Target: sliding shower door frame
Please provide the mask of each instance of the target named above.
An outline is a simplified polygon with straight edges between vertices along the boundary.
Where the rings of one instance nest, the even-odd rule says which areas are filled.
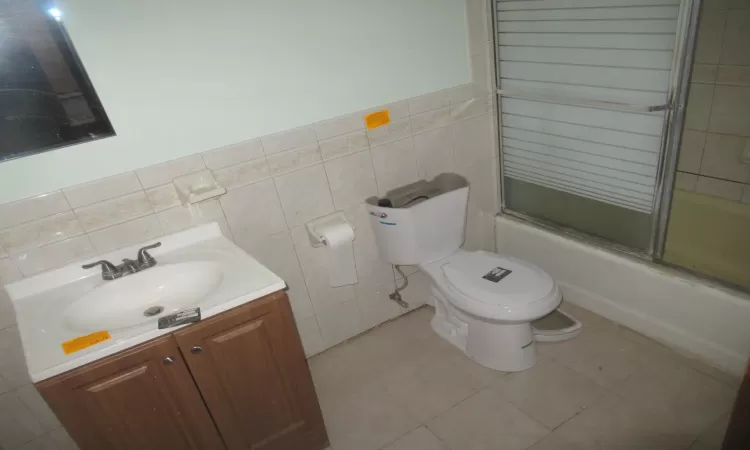
[[[678,25],[677,39],[670,82],[668,101],[669,107],[665,115],[662,145],[659,157],[652,217],[650,246],[647,251],[634,248],[577,230],[564,227],[559,224],[512,210],[506,206],[504,191],[504,180],[502,110],[501,94],[497,91],[495,95],[496,104],[497,138],[499,149],[499,167],[498,189],[500,204],[500,213],[594,246],[651,261],[659,261],[663,254],[676,175],[678,157],[685,117],[685,112],[693,57],[695,49],[701,0],[684,0],[681,6],[680,21]],[[498,19],[497,0],[489,0],[492,14],[492,53],[496,88],[501,87],[501,76],[497,54],[498,42]]]

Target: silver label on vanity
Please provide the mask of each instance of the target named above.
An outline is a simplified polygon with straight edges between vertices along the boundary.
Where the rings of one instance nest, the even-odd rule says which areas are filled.
[[[200,307],[177,312],[173,314],[161,317],[158,320],[158,328],[161,329],[170,328],[190,323],[201,321],[201,314]]]

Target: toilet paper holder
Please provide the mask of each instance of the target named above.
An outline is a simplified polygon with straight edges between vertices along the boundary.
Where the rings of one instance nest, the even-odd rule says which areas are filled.
[[[314,220],[306,223],[306,226],[310,242],[313,247],[321,247],[327,245],[322,235],[318,230],[322,230],[326,226],[335,223],[345,223],[350,225],[352,229],[356,231],[356,227],[348,221],[344,213],[340,211]]]

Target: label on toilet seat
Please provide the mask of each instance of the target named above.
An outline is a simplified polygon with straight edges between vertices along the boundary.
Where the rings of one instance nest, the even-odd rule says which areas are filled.
[[[499,266],[493,269],[482,277],[484,279],[492,282],[497,283],[512,273],[512,271]]]

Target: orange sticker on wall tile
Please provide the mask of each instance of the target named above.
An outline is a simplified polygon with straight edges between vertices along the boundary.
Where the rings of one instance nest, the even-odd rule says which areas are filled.
[[[366,115],[365,118],[365,122],[368,129],[372,129],[389,124],[391,122],[388,110],[382,110]]]
[[[79,337],[62,343],[63,352],[67,355],[77,352],[112,338],[108,331],[100,331],[88,335]]]

